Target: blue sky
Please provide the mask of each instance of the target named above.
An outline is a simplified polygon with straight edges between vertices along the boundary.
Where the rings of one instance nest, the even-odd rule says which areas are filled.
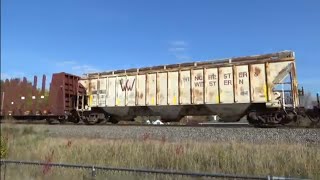
[[[50,78],[51,73],[64,71],[70,73],[81,74],[88,71],[99,71],[184,62],[188,61],[224,58],[238,56],[259,54],[285,50],[292,50],[296,51],[298,77],[299,83],[312,92],[320,91],[320,1],[316,0],[284,0],[280,1],[272,0],[267,1],[241,0],[225,0],[221,1],[205,0],[200,1],[182,0],[145,1],[139,0],[55,0],[51,1],[35,0],[1,0],[1,77],[28,76],[47,74]]]

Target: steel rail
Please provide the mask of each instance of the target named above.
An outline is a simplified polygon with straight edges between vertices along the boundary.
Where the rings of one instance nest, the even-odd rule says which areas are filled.
[[[74,123],[70,122],[62,123],[49,124],[45,121],[11,121],[13,122],[7,121],[0,121],[0,124],[14,124],[33,125],[44,125],[53,126],[57,125],[76,126],[82,126],[80,125],[87,126],[138,126],[157,127],[254,127],[246,123],[209,123],[189,124],[107,124],[105,123],[88,125],[84,123]]]
[[[43,121],[39,122],[31,121],[16,121],[12,122],[6,121],[0,121],[0,124],[25,125],[38,125],[59,126],[89,126],[93,127],[100,126],[119,127],[123,126],[142,127],[182,127],[180,128],[186,127],[203,128],[207,127],[216,128],[268,128],[289,129],[319,129],[320,127],[320,123],[319,125],[311,126],[297,126],[293,125],[289,126],[280,126],[282,125],[274,126],[263,126],[259,127],[259,126],[256,127],[247,123],[210,123],[188,124],[161,124],[163,125],[157,124],[104,124],[106,123],[88,125],[84,123],[77,123],[77,124],[70,122],[62,123],[48,124],[47,122]]]
[[[96,170],[108,171],[129,172],[134,173],[155,174],[169,175],[182,176],[200,177],[221,178],[236,178],[247,179],[268,180],[274,179],[289,180],[301,180],[303,179],[286,177],[270,176],[257,176],[237,175],[233,174],[211,173],[203,173],[191,172],[187,172],[168,170],[147,169],[131,168],[124,168],[108,167],[92,165],[80,165],[76,164],[56,163],[50,163],[35,161],[31,161],[9,160],[5,160],[1,159],[1,165],[12,164],[27,165],[48,166],[56,167],[69,168],[90,169],[92,170],[92,176],[95,177],[96,175]]]

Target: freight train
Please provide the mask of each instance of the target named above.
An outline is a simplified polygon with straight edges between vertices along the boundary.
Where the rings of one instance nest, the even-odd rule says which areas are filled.
[[[50,124],[54,121],[79,123],[83,122],[88,125],[97,124],[108,121],[114,123],[121,121],[133,121],[138,116],[160,116],[162,121],[170,122],[177,121],[186,116],[203,116],[218,115],[223,122],[236,122],[245,116],[250,124],[257,126],[274,125],[285,125],[307,120],[311,122],[319,122],[320,114],[319,97],[318,102],[312,109],[300,106],[300,98],[304,95],[303,91],[298,89],[295,56],[294,51],[283,51],[274,53],[250,56],[178,64],[174,64],[86,74],[82,77],[62,72],[53,74],[49,92],[45,91],[45,76],[43,77],[42,90],[37,89],[37,77],[34,78],[34,84],[28,83],[25,78],[22,82],[18,79],[2,81],[1,90],[1,118],[9,116],[18,119],[46,119]]]

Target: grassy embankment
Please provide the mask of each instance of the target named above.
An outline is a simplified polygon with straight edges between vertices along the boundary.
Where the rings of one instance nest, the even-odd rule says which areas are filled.
[[[164,138],[160,141],[149,140],[147,134],[137,141],[121,140],[89,139],[74,139],[54,138],[48,137],[46,130],[39,132],[34,130],[31,126],[27,128],[18,129],[14,127],[3,127],[1,132],[2,138],[1,145],[8,150],[2,154],[6,159],[26,160],[52,162],[60,162],[80,164],[95,164],[104,166],[119,167],[145,168],[152,169],[170,169],[186,171],[225,173],[262,176],[267,175],[306,177],[314,179],[320,179],[320,147],[297,144],[288,144],[260,145],[237,142],[223,143],[207,143],[191,142],[171,143]],[[24,166],[8,165],[6,169],[6,179],[28,179],[28,177],[35,177],[38,179],[78,179],[91,173],[87,170],[73,170],[57,168],[43,167],[28,167]],[[97,176],[103,178],[107,177],[131,179],[134,177],[141,180],[141,177],[130,174],[104,173]],[[157,176],[148,176],[146,179],[153,178]],[[2,178],[4,170],[2,166],[1,173]]]

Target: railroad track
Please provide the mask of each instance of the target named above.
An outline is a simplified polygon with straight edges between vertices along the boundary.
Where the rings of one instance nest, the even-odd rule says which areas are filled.
[[[249,124],[245,122],[237,123],[227,123],[219,122],[209,123],[189,124],[135,124],[131,123],[125,124],[117,124],[105,123],[92,125],[88,125],[84,123],[77,123],[77,124],[69,122],[64,123],[60,124],[60,123],[49,124],[45,121],[33,120],[21,120],[17,121],[0,121],[1,124],[14,124],[35,125],[40,125],[61,126],[111,126],[115,126],[122,127],[120,126],[143,127],[207,127],[234,128],[253,128],[254,126]],[[316,125],[318,126],[307,127],[303,126],[275,126],[259,127],[262,128],[309,128],[307,129],[314,128],[319,129],[320,125]]]
[[[247,123],[208,123],[190,124],[185,124],[187,125],[181,124],[108,124],[110,123],[91,125],[87,125],[83,123],[77,123],[79,124],[72,123],[66,122],[68,123],[59,124],[61,123],[50,124],[53,126],[61,125],[64,126],[139,126],[166,127],[253,127]],[[1,121],[1,124],[17,124],[36,125],[50,125],[45,121],[37,121],[31,120],[33,121]]]
[[[234,124],[232,125],[223,123],[200,125],[143,125],[123,124],[113,125],[109,124],[103,125],[93,125],[89,126],[81,124],[75,125],[71,123],[67,123],[62,125],[51,125],[43,123],[35,122],[32,124],[21,124],[24,122],[19,122],[15,124],[2,124],[2,127],[12,129],[20,134],[33,133],[38,133],[47,137],[69,138],[74,139],[81,138],[113,140],[132,140],[142,142],[140,141],[152,140],[170,142],[187,142],[191,141],[204,142],[231,142],[266,143],[272,144],[284,142],[285,143],[298,143],[320,145],[320,133],[319,129],[313,128],[289,128],[285,127],[273,128],[254,128],[250,126],[242,124]]]

